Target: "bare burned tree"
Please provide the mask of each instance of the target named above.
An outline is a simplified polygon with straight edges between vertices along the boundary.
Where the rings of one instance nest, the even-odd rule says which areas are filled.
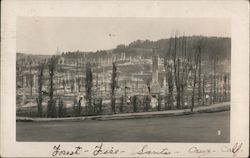
[[[224,91],[223,96],[225,102],[227,99],[227,77],[225,74],[223,77],[223,93]]]
[[[193,86],[191,101],[191,112],[193,112],[195,101],[195,94],[197,79],[197,72],[199,65],[199,61],[201,53],[200,50],[201,52],[201,45],[198,45],[198,46],[194,54],[194,65],[192,69],[193,71],[193,83],[192,88]]]
[[[29,64],[29,82],[30,92],[30,96],[32,96],[32,89],[33,85],[32,74],[32,70],[31,72],[32,66],[32,60],[29,56],[28,60]]]
[[[41,63],[38,68],[39,69],[38,72],[39,70],[38,81],[38,96],[37,100],[38,108],[38,116],[41,117],[42,117],[43,113],[42,107],[43,95],[42,89],[43,85],[44,67],[44,63]]]
[[[93,77],[90,63],[88,62],[86,66],[86,77],[85,86],[86,94],[86,98],[88,102],[88,108],[87,112],[91,112],[92,110],[92,93],[93,81]]]
[[[219,102],[219,74],[217,74],[215,75],[216,81],[215,79],[216,87],[216,102]]]
[[[202,50],[201,52],[201,43],[199,43],[198,49],[199,53],[198,64],[198,104],[199,106],[202,102],[202,83],[201,72],[202,74],[201,65],[202,55],[201,54]]]
[[[181,37],[183,38],[177,38],[176,34],[174,40],[174,46],[172,54],[173,68],[174,80],[176,92],[176,98],[177,108],[181,108],[184,106],[184,102],[185,90],[187,86],[187,82],[189,77],[189,74],[191,70],[191,55],[186,53],[187,46],[186,37],[184,36]],[[167,80],[171,81],[171,77]],[[168,87],[171,89],[168,90],[172,90],[172,87]],[[170,47],[170,53],[171,51],[171,45]],[[171,75],[171,73],[167,73],[170,75]],[[171,66],[169,69],[171,70]]]
[[[210,104],[212,104],[214,99],[213,98],[213,76],[211,74],[210,79]]]
[[[190,66],[192,66],[191,59],[191,54],[187,54],[187,48],[186,41],[186,37],[183,36],[182,41],[182,53],[181,57],[182,55],[181,68],[180,84],[181,90],[180,88],[181,102],[182,106],[184,106],[185,98],[184,99],[185,95],[185,91],[187,87],[187,84],[189,79],[189,75],[191,71],[192,67]]]
[[[228,78],[227,81],[227,87],[228,95],[228,99],[226,100],[230,101],[230,95],[231,97],[230,89],[231,91],[230,80],[230,73],[228,73],[227,78]]]
[[[213,103],[217,102],[217,75],[216,77],[217,73],[216,71],[218,57],[217,57],[216,53],[213,57]]]
[[[202,81],[202,105],[205,105],[206,93],[205,89],[206,91],[206,76],[204,73]]]
[[[52,57],[49,62],[48,67],[49,65],[49,77],[50,85],[49,98],[47,112],[47,117],[56,117],[56,102],[54,98],[53,97],[54,89],[54,85],[53,81],[55,69],[56,67],[57,59],[56,57]]]
[[[174,77],[176,92],[176,106],[178,109],[181,108],[181,100],[180,89],[181,91],[180,84],[180,59],[179,54],[177,48],[178,48],[177,41],[178,43],[177,35],[175,35],[174,42],[173,58],[174,73]]]
[[[168,109],[172,109],[173,107],[174,95],[173,97],[174,84],[172,72],[173,72],[172,68],[173,69],[171,65],[167,68],[168,70],[168,97],[167,95],[168,101]]]
[[[220,75],[219,78],[219,101],[222,102],[223,102],[223,83],[222,85],[223,81],[223,75]]]
[[[111,81],[111,107],[112,113],[115,113],[115,90],[117,86],[117,68],[115,64],[116,63],[113,63],[113,67]]]
[[[164,66],[166,74],[164,75],[166,75],[167,83],[167,90],[165,90],[169,93],[166,93],[166,96],[167,102],[164,104],[168,104],[164,106],[168,109],[171,109],[173,105],[173,91],[174,87],[173,82],[173,75],[172,75],[173,73],[171,60],[167,60],[168,58],[168,56],[172,56],[171,51],[173,38],[171,36],[170,41],[167,54],[165,55],[164,62]]]

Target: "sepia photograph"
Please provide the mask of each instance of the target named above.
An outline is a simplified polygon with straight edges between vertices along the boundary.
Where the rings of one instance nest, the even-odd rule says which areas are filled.
[[[8,1],[1,1],[1,64],[0,149],[0,157],[127,157],[185,157],[189,158],[200,157],[249,157],[249,31],[249,2],[243,0],[235,1],[213,1],[209,0],[197,1],[148,0],[132,1],[128,0],[116,1],[99,1],[39,0],[34,1],[26,0],[21,1],[16,0]]]
[[[230,142],[230,117],[231,47],[230,20],[221,18],[92,18],[70,17],[17,17],[16,62],[16,141],[33,142],[192,142]]]

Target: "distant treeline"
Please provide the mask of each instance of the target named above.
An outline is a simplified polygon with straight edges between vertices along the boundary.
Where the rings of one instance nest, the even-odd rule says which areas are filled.
[[[115,49],[111,50],[99,50],[95,52],[87,52],[79,51],[67,52],[63,52],[62,56],[69,58],[75,58],[84,57],[84,56],[89,59],[98,58],[102,57],[103,58],[110,56],[112,54],[121,55],[121,53],[125,53],[127,58],[128,57],[133,57],[140,56],[144,58],[151,58],[153,52],[155,52],[160,57],[164,57],[168,56],[168,52],[170,44],[170,39],[161,39],[157,41],[143,40],[137,40],[127,45],[122,44],[118,45]],[[231,38],[219,37],[214,37],[194,36],[190,36],[188,37],[184,37],[186,42],[187,42],[186,47],[188,53],[194,53],[198,44],[202,41],[202,51],[203,57],[210,58],[211,58],[216,55],[217,56],[219,60],[226,60],[224,59],[230,60],[231,53]],[[181,44],[183,37],[179,37],[176,42]],[[180,47],[176,49],[181,49]]]

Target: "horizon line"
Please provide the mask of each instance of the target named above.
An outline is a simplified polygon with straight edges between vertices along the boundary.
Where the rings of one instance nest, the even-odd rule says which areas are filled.
[[[98,51],[103,51],[112,50],[116,48],[108,48],[110,49],[105,49],[89,50],[80,50],[78,49],[74,50],[62,51],[61,50],[60,55],[62,55],[62,53],[71,52],[76,52],[78,51],[84,53],[94,53]],[[187,36],[183,35],[185,36],[178,35],[177,38],[184,37],[198,37],[215,38],[227,38],[231,39],[231,36],[214,36],[198,35],[193,35]],[[120,45],[124,45],[127,46],[131,43],[135,41],[144,41],[148,40],[152,42],[156,42],[160,40],[166,40],[172,38],[174,38],[174,36],[170,36],[172,37],[165,38],[161,38],[156,40],[144,39],[139,39],[129,42],[129,44],[119,43],[121,44],[116,45],[116,46]],[[17,49],[16,53],[17,55],[17,53],[29,55],[40,55],[44,56],[48,55],[52,56],[57,54],[57,50],[56,48],[55,53],[52,54],[52,53],[47,54],[43,53],[38,54],[36,53],[32,53],[28,52],[30,53],[19,51]]]

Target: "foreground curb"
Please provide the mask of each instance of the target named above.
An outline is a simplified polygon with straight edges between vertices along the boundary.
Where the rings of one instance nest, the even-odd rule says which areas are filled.
[[[107,120],[112,120],[131,119],[149,118],[156,117],[165,117],[178,116],[195,114],[200,113],[208,113],[226,111],[230,110],[230,104],[231,103],[227,102],[226,103],[214,104],[215,105],[197,107],[191,113],[190,109],[173,110],[165,111],[142,112],[140,113],[128,113],[120,114],[106,115],[88,116],[78,117],[58,118],[36,118],[22,117],[18,117],[17,116],[16,121],[25,122],[40,122],[69,121],[75,121],[94,120],[98,120],[102,121]]]

